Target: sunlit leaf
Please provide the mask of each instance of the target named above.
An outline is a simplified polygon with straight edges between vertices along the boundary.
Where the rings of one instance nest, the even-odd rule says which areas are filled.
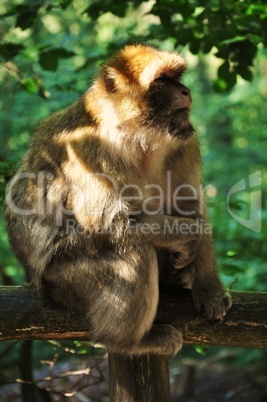
[[[245,36],[236,36],[236,37],[222,41],[222,42],[219,43],[222,45],[227,45],[233,43],[240,42],[245,40],[248,38]]]
[[[38,81],[36,79],[32,78],[29,78],[21,80],[21,84],[22,86],[27,92],[32,93],[37,93],[38,91]]]

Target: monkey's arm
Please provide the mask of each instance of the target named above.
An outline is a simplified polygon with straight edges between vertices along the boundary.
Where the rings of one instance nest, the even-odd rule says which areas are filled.
[[[175,256],[175,268],[182,268],[190,264],[194,260],[196,251],[200,240],[199,233],[196,233],[195,228],[196,222],[194,219],[161,214],[155,215],[141,215],[134,223],[132,230],[141,235],[147,241],[148,241],[158,248],[163,248],[169,251],[173,255]]]
[[[215,253],[211,234],[206,234],[204,232],[197,248],[195,258],[192,264],[195,268],[192,283],[192,294],[194,301],[195,309],[199,312],[203,312],[208,319],[217,319],[222,320],[228,310],[232,304],[230,295],[226,290],[219,277],[218,273]],[[208,224],[209,223],[208,219],[207,208],[205,208],[204,217],[204,223]]]
[[[200,246],[196,254],[196,257],[194,262],[195,270],[192,288],[192,293],[195,309],[199,312],[203,312],[208,319],[217,319],[222,320],[231,306],[232,304],[230,294],[227,292],[219,278],[217,271],[215,259],[211,258],[209,260],[205,259],[206,252],[213,253],[209,246],[207,246],[208,242],[206,239]]]

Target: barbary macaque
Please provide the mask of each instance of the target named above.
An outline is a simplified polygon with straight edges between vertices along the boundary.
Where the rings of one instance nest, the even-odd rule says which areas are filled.
[[[100,69],[98,76],[85,94],[72,105],[42,121],[32,138],[29,149],[23,159],[19,170],[8,187],[6,199],[6,221],[10,242],[17,257],[26,270],[28,280],[38,294],[45,296],[62,308],[75,310],[87,323],[91,338],[106,347],[109,351],[130,354],[152,353],[174,355],[181,349],[183,334],[172,326],[154,323],[158,303],[159,287],[166,285],[191,287],[195,308],[209,319],[222,320],[231,305],[231,299],[218,277],[210,227],[203,195],[198,139],[189,118],[192,100],[190,90],[180,82],[186,66],[182,55],[165,51],[139,44],[126,46],[109,59]]]

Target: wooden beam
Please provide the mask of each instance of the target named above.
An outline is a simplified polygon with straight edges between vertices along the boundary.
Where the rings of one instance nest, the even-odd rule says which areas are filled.
[[[267,293],[259,292],[231,292],[234,305],[223,322],[208,322],[201,314],[197,314],[194,310],[190,291],[185,289],[172,289],[161,290],[158,312],[156,319],[157,322],[170,324],[182,330],[185,344],[204,344],[228,346],[234,346],[256,348],[267,348]],[[58,309],[49,302],[43,299],[38,299],[34,293],[26,287],[1,286],[0,291],[0,340],[17,339],[77,339],[90,340],[90,331],[82,320],[74,313]]]
[[[129,356],[114,354],[109,354],[109,390],[110,402],[170,402],[170,390],[169,367],[168,358],[165,356],[146,354],[138,356]]]

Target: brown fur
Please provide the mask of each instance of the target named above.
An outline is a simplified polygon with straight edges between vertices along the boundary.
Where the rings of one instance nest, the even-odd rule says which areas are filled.
[[[199,220],[208,224],[207,212],[200,207],[201,179],[198,141],[189,119],[191,100],[190,91],[179,82],[186,67],[184,59],[178,54],[163,52],[148,46],[138,45],[126,47],[114,55],[100,70],[98,77],[88,91],[70,107],[45,119],[34,133],[29,149],[22,161],[21,168],[9,186],[6,203],[6,220],[11,244],[20,262],[25,266],[28,278],[38,293],[44,294],[60,306],[75,310],[86,320],[95,340],[104,344],[109,350],[127,353],[152,353],[174,354],[181,348],[182,340],[180,332],[170,326],[153,324],[157,308],[159,281],[161,285],[191,286],[196,308],[204,311],[208,318],[222,319],[232,303],[218,277],[210,233],[183,233],[182,227],[189,228]],[[179,185],[193,185],[198,195],[185,200],[193,194],[188,186],[182,188],[179,193],[179,206],[173,203],[172,197]]]

